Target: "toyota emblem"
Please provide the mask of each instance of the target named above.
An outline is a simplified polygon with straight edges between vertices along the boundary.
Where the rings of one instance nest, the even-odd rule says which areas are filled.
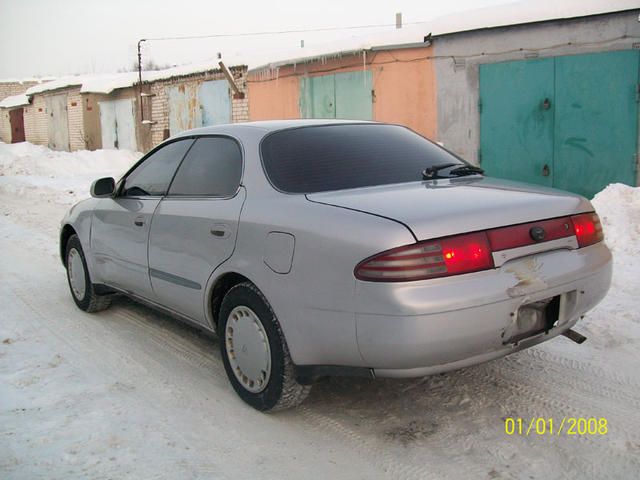
[[[541,242],[545,240],[546,234],[545,230],[542,227],[536,226],[530,229],[529,233],[532,239],[537,242]]]

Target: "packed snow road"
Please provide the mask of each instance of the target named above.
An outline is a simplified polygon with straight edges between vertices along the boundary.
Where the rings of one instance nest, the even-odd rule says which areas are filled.
[[[615,259],[614,282],[608,298],[576,327],[590,339],[580,347],[564,337],[500,360],[448,374],[414,380],[329,379],[316,384],[308,400],[298,409],[270,415],[258,413],[238,400],[225,376],[216,340],[122,297],[107,311],[91,315],[78,311],[68,293],[64,271],[57,255],[57,228],[64,211],[87,192],[91,177],[121,173],[137,156],[125,152],[61,153],[25,144],[11,146],[0,144],[0,479],[55,478],[221,478],[409,478],[637,478],[640,465],[640,301],[636,298],[640,287],[640,190],[614,184],[595,199]],[[529,421],[539,417],[556,422],[556,429],[564,417],[607,419],[607,434],[538,434],[526,431]],[[525,431],[505,434],[505,420],[522,418]]]

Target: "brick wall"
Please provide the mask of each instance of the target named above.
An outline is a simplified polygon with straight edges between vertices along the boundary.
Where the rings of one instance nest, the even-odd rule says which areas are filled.
[[[68,129],[69,133],[69,143],[71,151],[82,150],[86,148],[83,117],[83,105],[80,93],[80,87],[78,87],[68,91],[67,100]]]
[[[235,68],[231,69],[235,82],[239,89],[244,94],[244,98],[236,98],[237,96],[233,94],[232,101],[232,122],[235,123],[245,122],[249,120],[249,96],[247,80],[247,68]]]
[[[151,128],[151,147],[153,148],[164,140],[165,131],[169,129],[169,103],[168,92],[170,88],[179,85],[184,85],[195,89],[202,83],[206,81],[225,79],[224,74],[216,70],[192,75],[153,82],[150,86],[150,92],[153,96],[148,98],[145,110],[147,116],[146,120],[154,122]],[[232,67],[230,70],[239,89],[245,95],[243,99],[232,97],[232,123],[248,121],[249,117],[247,84],[246,79],[247,71],[246,67]]]
[[[7,97],[24,93],[27,89],[34,85],[40,83],[36,81],[25,81],[23,82],[0,82],[0,101]]]
[[[48,119],[46,110],[45,97],[41,94],[37,94],[32,97],[32,104],[24,109],[25,136],[28,142],[41,145],[48,145]]]
[[[11,131],[10,118],[10,114],[8,109],[0,109],[0,140],[5,143],[11,143]]]

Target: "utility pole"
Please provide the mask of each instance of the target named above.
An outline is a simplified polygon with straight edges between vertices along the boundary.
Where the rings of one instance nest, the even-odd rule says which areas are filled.
[[[137,44],[138,69],[138,92],[140,108],[140,121],[143,122],[144,120],[144,112],[142,100],[142,61],[141,44],[147,40],[145,39],[140,39]]]

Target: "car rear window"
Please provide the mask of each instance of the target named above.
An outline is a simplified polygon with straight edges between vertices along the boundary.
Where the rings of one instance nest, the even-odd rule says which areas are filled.
[[[422,171],[428,167],[445,163],[464,163],[455,156],[421,136],[404,127],[384,124],[342,124],[303,127],[284,130],[270,134],[262,141],[261,152],[264,170],[274,187],[288,193],[311,193],[407,182],[422,181]]]

